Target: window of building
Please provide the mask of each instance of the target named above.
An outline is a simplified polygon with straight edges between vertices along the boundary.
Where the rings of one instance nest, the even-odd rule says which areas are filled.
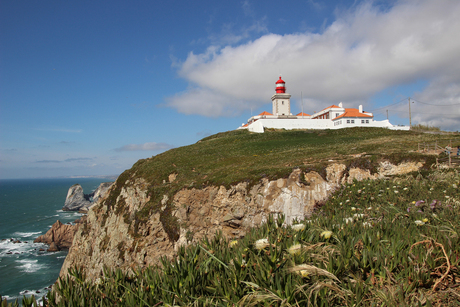
[[[339,113],[335,113],[335,117],[338,117],[339,115]]]
[[[284,101],[282,101],[282,105],[284,105]]]
[[[350,122],[350,120],[347,120],[347,124],[351,123]]]
[[[366,123],[369,123],[369,120],[366,120]]]
[[[351,120],[351,123],[354,124],[354,120]]]
[[[361,120],[361,123],[364,124],[365,122],[365,120]]]

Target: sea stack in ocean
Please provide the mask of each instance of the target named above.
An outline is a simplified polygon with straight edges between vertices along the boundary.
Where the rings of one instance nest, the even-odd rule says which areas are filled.
[[[58,251],[62,249],[69,249],[72,244],[73,238],[76,231],[79,225],[62,224],[58,219],[52,226],[45,234],[40,236],[34,240],[34,243],[44,243],[50,246],[48,250],[50,252]]]
[[[110,187],[114,182],[106,182],[100,184],[98,188],[93,192],[89,194],[84,194],[83,189],[80,184],[75,184],[70,187],[68,191],[64,207],[61,209],[64,211],[76,211],[87,212],[89,207],[94,204],[97,200],[105,195]]]

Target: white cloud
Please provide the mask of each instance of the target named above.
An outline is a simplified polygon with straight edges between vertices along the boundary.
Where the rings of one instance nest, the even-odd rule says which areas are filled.
[[[174,147],[168,144],[164,143],[147,142],[149,143],[139,144],[130,144],[114,149],[114,150],[118,152],[127,151],[152,151],[165,150]]]
[[[449,101],[460,104],[459,79],[460,63],[460,41],[457,37],[460,30],[460,2],[456,0],[433,1],[429,0],[402,0],[383,11],[367,2],[347,12],[338,13],[337,19],[320,34],[308,32],[282,35],[266,34],[255,40],[236,46],[209,46],[205,53],[198,54],[190,53],[185,61],[179,65],[179,75],[190,83],[190,88],[182,93],[167,99],[167,105],[185,114],[197,114],[214,117],[238,114],[245,110],[269,103],[278,74],[282,73],[284,79],[287,83],[287,90],[297,99],[302,90],[306,103],[305,112],[312,112],[314,108],[339,102],[362,103],[380,91],[398,85],[412,83],[427,79],[429,86],[417,96],[421,101],[434,102]],[[422,121],[430,119],[421,115],[416,119]],[[458,116],[452,120],[458,125]]]

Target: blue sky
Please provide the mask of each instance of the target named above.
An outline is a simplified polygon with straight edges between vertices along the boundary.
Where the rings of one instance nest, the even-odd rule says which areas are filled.
[[[252,115],[271,110],[270,98],[274,91],[274,84],[281,73],[292,98],[292,113],[301,112],[300,92],[303,94],[305,112],[310,114],[332,104],[343,102],[345,107],[356,107],[361,104],[379,120],[386,118],[386,109],[393,124],[409,124],[407,97],[412,98],[412,122],[431,125],[454,131],[460,130],[460,20],[460,0],[357,1],[160,1],[46,1],[17,1],[0,1],[0,178],[32,178],[72,176],[117,175],[140,159],[155,155],[171,148],[191,144],[211,134],[236,129]]]

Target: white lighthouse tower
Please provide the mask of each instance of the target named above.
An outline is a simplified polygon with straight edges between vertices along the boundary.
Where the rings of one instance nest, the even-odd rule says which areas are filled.
[[[273,115],[280,116],[287,116],[291,115],[290,108],[290,99],[291,95],[287,93],[286,92],[285,81],[282,80],[280,75],[278,82],[277,80],[276,85],[276,93],[271,97],[273,110]]]

